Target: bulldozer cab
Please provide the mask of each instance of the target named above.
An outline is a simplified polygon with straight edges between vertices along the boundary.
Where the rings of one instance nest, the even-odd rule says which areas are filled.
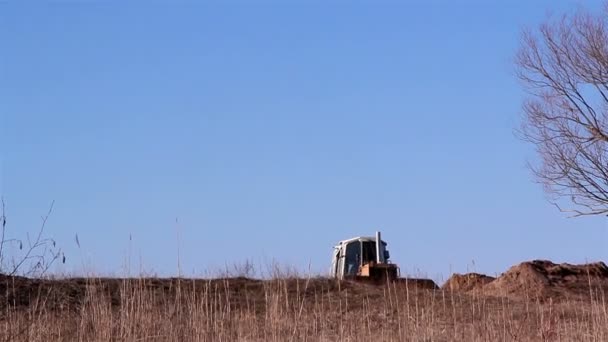
[[[331,276],[340,279],[355,277],[360,275],[361,269],[364,265],[383,264],[388,263],[389,253],[386,249],[386,243],[380,239],[380,244],[376,243],[377,237],[357,237],[351,239],[340,241],[334,248],[332,264]],[[378,258],[378,253],[380,254]]]

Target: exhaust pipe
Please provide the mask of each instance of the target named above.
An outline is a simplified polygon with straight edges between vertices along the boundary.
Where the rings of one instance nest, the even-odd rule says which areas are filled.
[[[381,247],[381,235],[380,231],[377,231],[376,234],[376,249],[377,263],[382,263],[383,256],[381,253],[382,248]]]

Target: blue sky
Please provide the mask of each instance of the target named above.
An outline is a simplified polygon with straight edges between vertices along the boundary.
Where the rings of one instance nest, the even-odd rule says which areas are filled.
[[[132,268],[165,275],[176,274],[178,253],[183,273],[197,275],[250,259],[259,266],[275,262],[317,272],[328,270],[332,246],[340,239],[382,231],[394,259],[405,272],[445,278],[451,273],[472,270],[495,274],[520,261],[537,258],[574,262],[608,258],[608,237],[605,217],[569,219],[551,206],[525,166],[526,160],[535,160],[533,150],[514,136],[524,94],[514,76],[512,61],[522,27],[539,25],[548,14],[576,10],[580,1],[474,1],[286,2],[182,2],[178,4],[138,2],[71,2],[43,4],[4,3],[0,5],[1,71],[1,192],[6,202],[9,232],[16,238],[36,230],[51,201],[56,202],[46,230],[64,249],[68,262],[53,270],[59,273],[123,274],[130,255]],[[584,2],[593,11],[601,4]]]

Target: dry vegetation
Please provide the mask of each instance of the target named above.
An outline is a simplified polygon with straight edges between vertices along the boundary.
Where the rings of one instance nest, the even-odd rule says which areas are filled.
[[[586,266],[556,265],[541,260],[515,266],[496,279],[486,278],[480,275],[456,275],[439,290],[426,290],[402,283],[378,286],[319,278],[276,277],[268,280],[258,280],[241,277],[218,279],[167,279],[149,278],[127,279],[89,278],[54,280],[45,280],[6,276],[0,279],[0,340],[7,341],[283,341],[406,341],[608,341],[608,315],[604,295],[607,288],[608,268],[601,263]]]

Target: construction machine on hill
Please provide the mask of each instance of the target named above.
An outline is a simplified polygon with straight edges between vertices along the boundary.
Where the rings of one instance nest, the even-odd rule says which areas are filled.
[[[376,283],[397,282],[409,282],[419,287],[433,289],[438,288],[434,281],[430,279],[412,278],[401,278],[399,266],[390,262],[390,253],[386,247],[387,243],[381,239],[381,233],[377,231],[375,237],[356,237],[341,241],[335,246],[332,261],[331,276],[341,280],[346,279]]]

